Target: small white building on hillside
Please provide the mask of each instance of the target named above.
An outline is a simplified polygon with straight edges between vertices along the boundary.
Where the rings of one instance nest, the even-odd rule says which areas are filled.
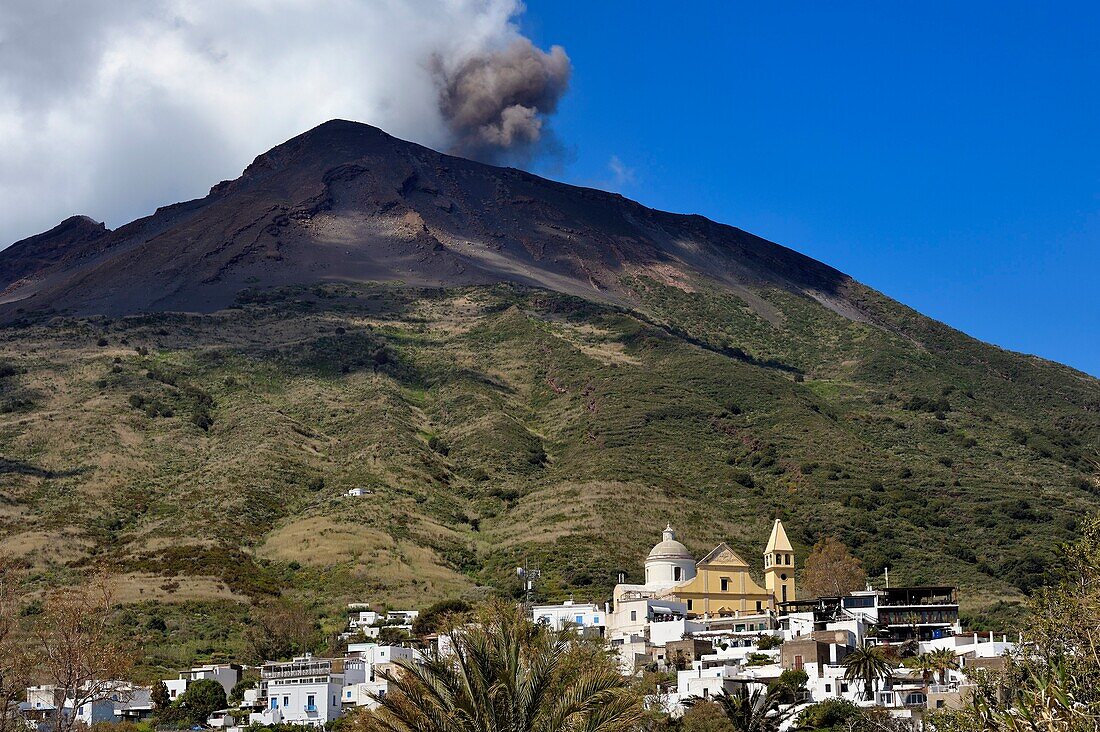
[[[170,699],[174,700],[185,691],[190,684],[201,679],[209,679],[218,682],[228,695],[240,680],[242,667],[236,664],[212,664],[192,668],[179,674],[178,678],[165,680],[163,682],[168,689]]]
[[[559,631],[569,627],[575,628],[580,632],[593,634],[604,637],[607,623],[608,608],[594,603],[577,603],[570,599],[561,604],[551,605],[537,605],[532,608],[532,617],[535,623],[543,623],[555,631]]]

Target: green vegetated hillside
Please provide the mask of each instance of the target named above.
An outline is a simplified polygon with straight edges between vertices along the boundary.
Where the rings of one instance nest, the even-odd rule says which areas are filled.
[[[246,291],[235,308],[208,315],[167,314],[25,322],[5,329],[0,347],[0,551],[25,559],[41,589],[108,571],[129,610],[123,619],[147,644],[147,673],[239,652],[250,606],[280,595],[309,604],[334,627],[347,600],[422,606],[442,597],[519,590],[513,569],[526,560],[543,568],[542,596],[605,599],[618,571],[640,580],[642,560],[667,520],[698,556],[724,540],[757,565],[772,517],[781,515],[801,560],[821,534],[841,537],[875,576],[889,566],[893,583],[958,583],[966,613],[979,621],[1006,626],[1024,593],[1043,582],[1055,545],[1072,537],[1076,521],[1099,506],[1100,383],[1066,367],[986,346],[865,289],[856,292],[869,322],[846,320],[809,298],[778,289],[755,291],[753,307],[731,291],[678,289],[638,278],[626,283],[643,305],[632,311],[541,290],[507,286],[436,289],[338,284]],[[344,495],[352,486],[373,491],[360,499]]]

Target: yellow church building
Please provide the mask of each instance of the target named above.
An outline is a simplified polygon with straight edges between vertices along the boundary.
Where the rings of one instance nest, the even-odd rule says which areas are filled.
[[[659,596],[684,602],[690,615],[706,615],[711,617],[752,615],[774,609],[776,603],[796,600],[794,551],[779,518],[774,521],[768,544],[763,552],[764,588],[752,578],[749,564],[725,543],[720,544],[698,562],[694,562],[686,547],[676,539],[671,525],[665,529],[661,542],[653,548],[646,562],[647,584],[660,584]]]

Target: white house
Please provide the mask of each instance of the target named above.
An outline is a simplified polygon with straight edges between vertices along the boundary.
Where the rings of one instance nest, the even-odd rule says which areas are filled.
[[[682,715],[685,709],[684,702],[693,698],[708,699],[725,692],[731,693],[746,685],[750,691],[767,688],[768,682],[778,677],[781,671],[778,666],[772,665],[748,668],[738,665],[728,664],[709,666],[700,661],[695,661],[691,668],[678,671],[676,691],[662,700],[667,712],[676,717]]]
[[[315,658],[307,654],[286,662],[272,662],[262,665],[260,688],[263,697],[267,699],[267,707],[261,712],[249,714],[249,722],[266,725],[283,723],[321,727],[340,716],[342,709],[342,697],[345,686],[365,682],[367,662],[360,658],[333,659]]]
[[[220,729],[232,727],[236,724],[236,720],[229,709],[215,710],[207,719],[207,726],[213,729]]]
[[[570,599],[561,604],[551,605],[537,605],[532,608],[532,617],[534,622],[544,624],[557,632],[567,627],[573,627],[581,632],[604,636],[607,624],[608,608],[594,603],[576,603]]]
[[[212,665],[199,666],[180,673],[178,679],[170,679],[163,682],[168,689],[170,699],[174,700],[185,691],[190,684],[201,679],[208,679],[216,681],[220,684],[228,695],[241,677],[241,666],[234,664],[210,664]]]
[[[421,657],[420,653],[415,649],[402,646],[387,645],[368,642],[363,643],[349,643],[347,649],[348,655],[361,659],[366,662],[367,666],[366,672],[368,676],[376,674],[376,667],[395,663],[400,660],[419,661]]]

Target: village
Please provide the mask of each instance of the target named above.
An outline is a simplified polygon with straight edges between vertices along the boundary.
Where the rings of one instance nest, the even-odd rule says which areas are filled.
[[[788,689],[783,705],[792,713],[829,700],[843,700],[922,730],[928,713],[963,706],[974,670],[999,670],[1019,643],[1004,634],[968,632],[960,624],[958,591],[952,586],[866,586],[839,596],[802,597],[795,583],[795,553],[780,519],[775,520],[762,555],[763,587],[754,580],[750,565],[724,542],[697,561],[668,525],[644,560],[644,584],[616,584],[610,603],[565,601],[557,604],[520,603],[533,623],[605,646],[623,677],[648,684],[644,703],[648,710],[677,720],[695,703],[743,691],[774,689],[778,681]],[[339,657],[300,656],[251,667],[235,663],[196,666],[147,688],[116,679],[97,682],[98,694],[74,694],[54,685],[29,687],[18,711],[28,728],[43,732],[56,728],[59,717],[81,725],[149,720],[159,709],[180,701],[197,682],[219,684],[227,702],[207,715],[205,727],[236,730],[251,726],[295,725],[326,728],[353,710],[378,707],[400,675],[432,653],[446,657],[455,630],[413,637],[418,609],[377,611],[365,603],[349,605],[345,653]],[[535,589],[538,571],[519,570],[528,591]]]

